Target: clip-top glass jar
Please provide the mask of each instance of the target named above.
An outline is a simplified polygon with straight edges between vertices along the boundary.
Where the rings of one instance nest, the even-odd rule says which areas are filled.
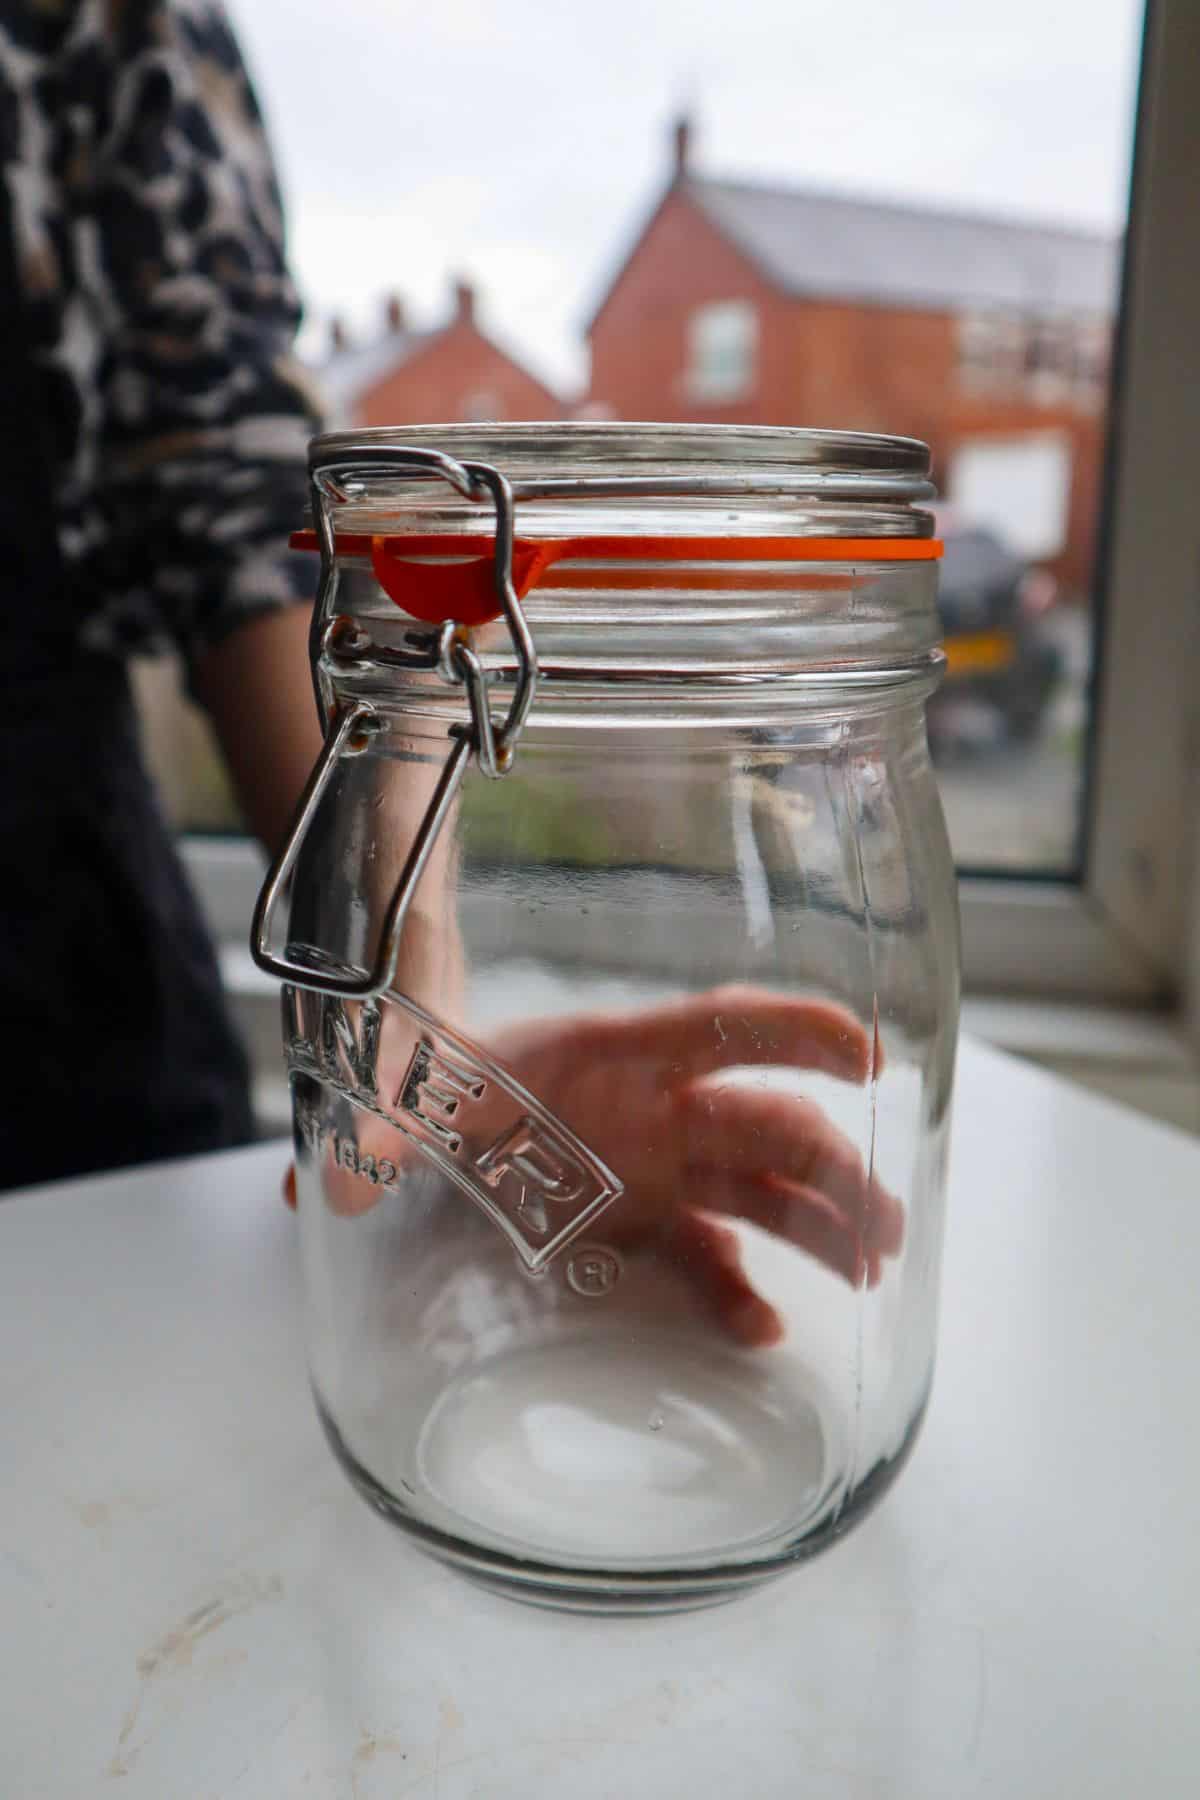
[[[843,1533],[889,1485],[914,1442],[932,1377],[957,996],[956,888],[922,718],[941,663],[926,449],[906,439],[768,428],[559,424],[386,430],[317,439],[310,458],[322,580],[311,646],[327,745],[255,918],[255,956],[282,977],[313,1389],[331,1445],[366,1498],[427,1550],[516,1597],[587,1608],[653,1609],[702,1604],[786,1569]],[[291,877],[286,949],[271,950],[273,914]]]

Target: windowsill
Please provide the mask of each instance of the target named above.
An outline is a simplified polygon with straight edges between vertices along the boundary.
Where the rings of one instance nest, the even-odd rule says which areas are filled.
[[[1194,1066],[1194,1057],[1184,1035],[1169,1016],[1154,1012],[967,994],[962,1003],[962,1029],[1014,1054],[1035,1059],[1066,1058],[1123,1067],[1154,1068],[1181,1074]],[[227,989],[238,1000],[277,999],[279,983],[258,968],[246,947],[225,941],[220,947],[221,972]]]
[[[1195,1066],[1185,1036],[1169,1015],[1147,1011],[967,994],[962,1005],[963,1029],[1010,1053],[1049,1063],[1058,1059],[1181,1073]]]
[[[963,1029],[1047,1070],[1169,1125],[1200,1135],[1200,1060],[1172,1016],[1141,1011],[1021,1000],[966,997],[962,1011]]]
[[[1171,1016],[1138,1010],[967,995],[961,1008],[964,1031],[1159,1119],[1200,1134],[1200,1062]],[[245,946],[227,941],[220,948],[221,971],[256,1070],[255,1104],[265,1132],[288,1130],[288,1101],[280,1054],[278,984],[258,969]]]

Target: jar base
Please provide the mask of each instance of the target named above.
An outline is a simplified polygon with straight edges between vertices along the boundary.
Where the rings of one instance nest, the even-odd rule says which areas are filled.
[[[557,1411],[542,1418],[542,1455],[530,1440],[529,1408],[520,1406],[521,1367],[507,1369],[505,1404],[497,1408],[494,1366],[485,1364],[442,1394],[425,1421],[418,1447],[420,1486],[433,1501],[417,1513],[415,1484],[401,1478],[396,1493],[355,1456],[318,1393],[318,1413],[335,1456],[366,1502],[428,1552],[488,1589],[528,1604],[589,1613],[643,1614],[690,1610],[730,1600],[813,1555],[855,1524],[885,1491],[906,1459],[921,1423],[918,1412],[896,1454],[881,1460],[849,1491],[831,1468],[814,1408],[807,1418],[757,1418],[743,1391],[725,1389],[721,1417],[707,1423],[687,1416],[677,1380],[673,1383],[675,1406],[675,1436],[682,1422],[691,1425],[691,1445],[658,1446],[668,1421],[644,1420],[650,1446],[619,1440],[608,1445],[630,1479],[621,1494],[605,1496],[603,1480],[589,1515],[586,1471],[572,1468],[571,1418]],[[721,1433],[734,1457],[717,1458],[717,1481],[703,1453]],[[547,1447],[553,1457],[550,1486],[529,1481],[531,1465],[545,1477]],[[699,1473],[700,1502],[687,1505],[688,1475]],[[676,1492],[665,1496],[653,1483],[673,1476]],[[654,1533],[675,1526],[674,1536],[658,1545]],[[577,1517],[563,1502],[585,1501]],[[612,1381],[612,1364],[592,1359]],[[601,1534],[596,1508],[608,1523]],[[742,1530],[730,1531],[735,1511]]]
[[[464,1536],[540,1561],[661,1571],[731,1561],[786,1538],[835,1502],[847,1455],[812,1373],[780,1372],[776,1359],[724,1347],[708,1331],[622,1323],[617,1327],[535,1339],[468,1364],[437,1396],[420,1429],[407,1467],[381,1468],[380,1474],[404,1473],[430,1505],[432,1520]]]

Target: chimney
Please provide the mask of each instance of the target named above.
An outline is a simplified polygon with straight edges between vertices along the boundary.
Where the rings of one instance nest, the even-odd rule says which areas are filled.
[[[674,160],[674,179],[679,180],[686,178],[690,171],[689,167],[692,147],[693,123],[690,115],[685,113],[677,117],[673,130]]]
[[[392,293],[387,296],[385,304],[385,313],[386,329],[390,335],[399,335],[407,331],[407,317],[403,300],[398,294]]]
[[[474,323],[476,298],[474,286],[469,282],[460,278],[454,284],[455,311],[455,322],[469,325]]]
[[[329,326],[329,349],[331,354],[336,355],[346,351],[349,347],[349,338],[343,320],[335,315],[331,320]]]

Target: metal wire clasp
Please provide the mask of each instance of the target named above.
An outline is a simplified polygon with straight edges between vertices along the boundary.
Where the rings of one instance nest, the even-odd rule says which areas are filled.
[[[375,999],[394,983],[406,913],[473,755],[485,775],[496,779],[507,773],[536,692],[538,670],[536,651],[513,581],[514,502],[510,483],[492,464],[457,460],[431,449],[363,443],[340,444],[335,458],[313,457],[309,464],[313,511],[322,567],[310,641],[317,703],[326,731],[324,747],[306,785],[285,843],[268,871],[255,908],[249,947],[261,969],[300,988],[355,1000]],[[507,625],[517,662],[516,684],[507,715],[498,727],[493,720],[486,674],[468,628],[450,619],[441,626],[435,658],[430,660],[447,681],[465,686],[472,724],[450,727],[451,747],[389,903],[374,967],[362,977],[316,966],[327,959],[315,946],[307,948],[311,961],[271,951],[270,938],[276,905],[293,871],[307,833],[343,753],[360,750],[382,722],[369,700],[340,703],[334,691],[326,654],[335,625],[334,608],[339,578],[332,507],[352,500],[369,476],[402,476],[441,475],[467,500],[491,499],[496,515],[493,572],[497,603]],[[348,647],[341,660],[355,662],[354,648]]]

